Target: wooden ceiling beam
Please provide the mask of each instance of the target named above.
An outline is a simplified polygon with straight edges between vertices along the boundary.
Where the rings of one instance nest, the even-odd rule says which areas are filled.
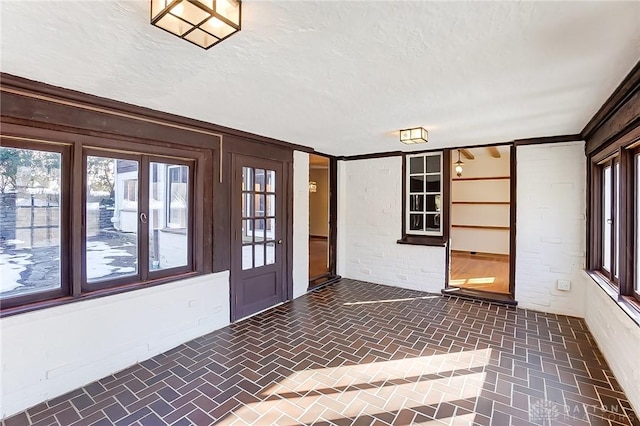
[[[474,160],[475,158],[475,156],[467,149],[460,149],[461,154],[467,159],[470,160]]]
[[[490,154],[493,158],[501,158],[501,155],[497,147],[488,147],[487,149],[489,150]]]

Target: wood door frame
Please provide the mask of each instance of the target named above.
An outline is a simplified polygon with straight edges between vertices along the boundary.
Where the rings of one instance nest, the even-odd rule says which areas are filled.
[[[337,272],[337,217],[338,183],[337,175],[338,163],[338,157],[317,152],[314,152],[309,154],[327,158],[329,161],[328,175],[329,183],[329,235],[328,239],[329,251],[329,267],[327,273],[319,277],[314,277],[313,281],[309,276],[309,285],[308,289],[317,288],[310,283],[323,279],[333,280],[338,277]]]
[[[510,195],[510,201],[509,205],[510,211],[509,250],[509,294],[505,295],[515,300],[516,262],[516,243],[517,223],[516,219],[517,211],[517,144],[512,143],[506,144],[484,145],[478,147],[505,146],[511,147],[509,152],[510,160],[510,185],[509,189]],[[451,242],[449,237],[446,249],[445,258],[445,290],[452,289],[449,285],[451,264]],[[448,218],[449,228],[451,227],[451,208],[449,208],[447,214]],[[453,181],[450,176],[448,192],[451,193],[451,183]],[[451,151],[464,148],[451,148],[446,150]],[[473,146],[467,148],[478,148]],[[451,203],[450,196],[448,202]]]
[[[229,244],[230,250],[229,287],[230,322],[235,322],[248,316],[239,316],[236,298],[239,286],[235,281],[235,275],[241,266],[237,261],[236,244],[234,240],[235,233],[233,228],[236,224],[234,207],[240,200],[240,193],[233,191],[237,190],[235,179],[239,159],[246,158],[252,160],[272,162],[281,164],[282,174],[282,187],[279,191],[276,186],[276,196],[284,197],[281,204],[284,208],[279,219],[283,225],[278,225],[278,217],[276,221],[276,226],[284,226],[281,236],[283,241],[282,262],[280,274],[281,281],[282,302],[292,300],[293,289],[293,184],[291,180],[294,165],[290,162],[240,153],[231,152],[230,182],[231,186],[229,209],[230,224],[231,228]]]

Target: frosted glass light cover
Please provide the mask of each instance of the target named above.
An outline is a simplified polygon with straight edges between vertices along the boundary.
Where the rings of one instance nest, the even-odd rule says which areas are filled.
[[[163,29],[200,47],[207,49],[241,30],[241,0],[150,0],[151,24]]]

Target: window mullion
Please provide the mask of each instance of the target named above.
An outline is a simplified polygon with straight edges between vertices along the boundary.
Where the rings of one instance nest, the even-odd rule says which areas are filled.
[[[148,280],[149,268],[149,221],[151,220],[150,197],[149,191],[150,185],[150,164],[149,156],[143,154],[140,164],[141,164],[139,177],[138,194],[138,203],[139,213],[138,224],[139,246],[139,268],[141,281]]]

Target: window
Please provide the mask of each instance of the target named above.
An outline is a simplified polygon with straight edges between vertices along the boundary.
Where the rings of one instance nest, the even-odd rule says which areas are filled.
[[[634,297],[640,302],[640,278],[638,274],[640,245],[640,205],[638,193],[640,186],[640,149],[623,146],[612,152],[604,152],[592,158],[591,187],[592,200],[591,209],[590,263],[589,267],[598,279],[607,284],[610,292],[620,298],[621,302]]]
[[[66,250],[67,242],[67,226],[63,219],[66,200],[66,186],[69,177],[64,166],[68,156],[64,148],[50,145],[30,143],[21,148],[7,146],[11,142],[3,140],[0,149],[0,277],[0,299],[3,303],[8,300],[15,303],[59,296],[63,291],[66,284],[65,271],[61,259]]]
[[[441,246],[445,244],[448,230],[445,221],[447,217],[445,210],[447,206],[449,172],[448,167],[442,167],[448,160],[449,151],[428,153],[412,154],[404,156],[404,166],[405,174],[403,188],[403,238],[398,243],[414,244],[437,245]]]
[[[50,302],[106,294],[103,290],[134,289],[138,286],[163,282],[197,271],[194,258],[196,245],[202,257],[202,238],[194,238],[194,212],[202,214],[203,204],[193,196],[196,187],[195,166],[203,157],[194,152],[192,159],[184,157],[189,153],[180,152],[180,158],[170,156],[167,152],[179,154],[174,150],[153,146],[144,154],[139,150],[146,145],[134,144],[135,152],[123,152],[121,145],[85,146],[79,142],[57,143],[47,142],[31,142],[3,137],[0,149],[0,283],[0,303],[3,310],[30,304],[29,310],[40,302]],[[83,155],[76,159],[70,153],[75,143],[79,143]],[[71,179],[71,170],[82,168],[82,179]]]
[[[117,286],[125,283],[145,281],[159,274],[165,275],[171,270],[189,270],[191,265],[189,245],[189,174],[190,166],[186,165],[152,161],[149,156],[119,153],[111,157],[87,155],[85,230],[85,256],[87,288],[93,289]],[[147,198],[138,196],[138,187],[149,187],[149,194]],[[182,232],[168,232],[178,229]],[[146,175],[141,170],[148,170]]]
[[[635,237],[634,268],[635,272],[634,281],[635,279],[634,288],[634,294],[636,299],[640,300],[640,152],[636,151],[634,158],[635,180],[635,224]]]

